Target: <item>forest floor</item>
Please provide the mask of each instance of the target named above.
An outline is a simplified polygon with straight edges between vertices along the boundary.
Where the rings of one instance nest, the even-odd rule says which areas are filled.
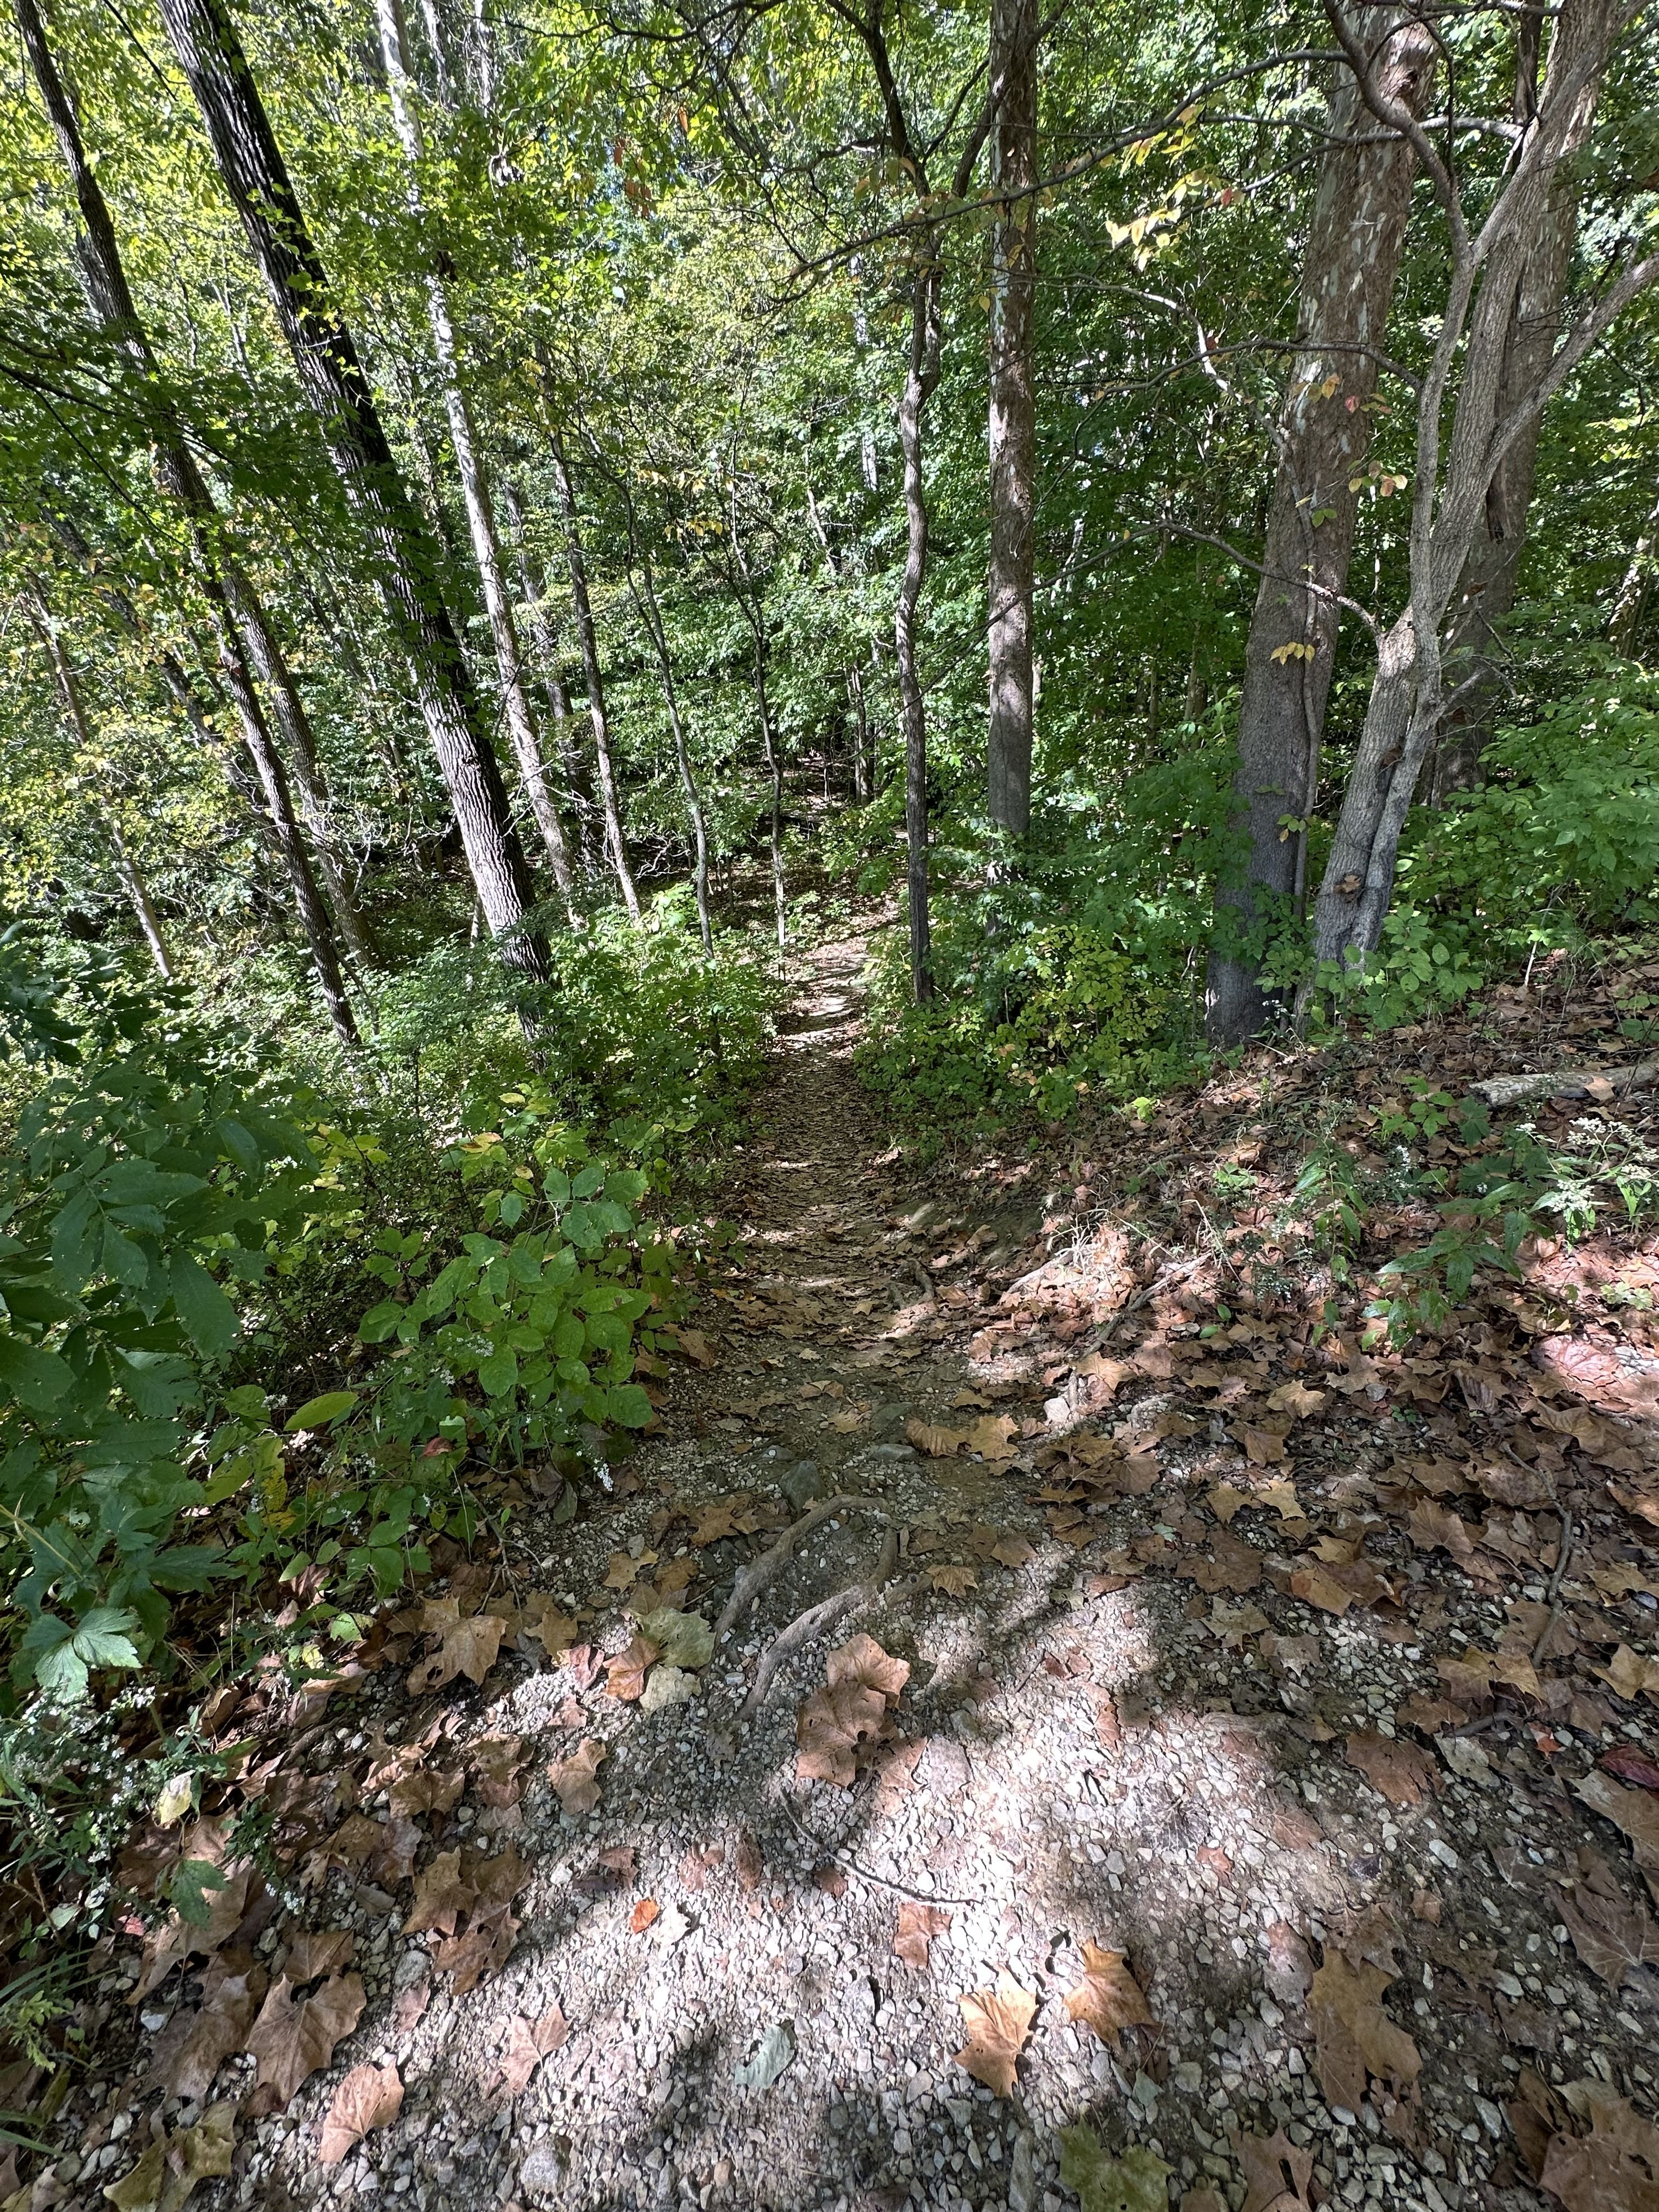
[[[1212,1164],[1251,1162],[1264,1183],[1314,1065],[1268,1055],[1123,1138],[1131,1158],[1066,1170],[986,1156],[917,1178],[854,1079],[861,941],[817,950],[724,1203],[744,1226],[743,1255],[683,1330],[653,1437],[574,1518],[514,1484],[504,1548],[449,1560],[417,1604],[379,1624],[354,1680],[262,1740],[242,1785],[267,1805],[282,1882],[232,1868],[204,1931],[173,1919],[112,1948],[84,2018],[89,2061],[57,2118],[60,2153],[16,2205],[204,2206],[702,2207],[1288,2212],[1318,2204],[1624,2211],[1656,2203],[1659,1939],[1643,1890],[1658,1881],[1659,1365],[1639,1303],[1657,1276],[1651,1240],[1534,1253],[1526,1282],[1480,1287],[1451,1332],[1405,1356],[1315,1329],[1316,1269],[1282,1254],[1282,1296],[1240,1289],[1238,1208],[1218,1227]],[[1527,1027],[1459,1035],[1445,1080],[1565,1055]],[[131,1859],[223,1856],[222,1820],[141,1838]],[[771,1640],[826,1599],[832,1604],[747,1708]],[[708,1655],[736,1577],[771,1552],[774,1573]],[[1340,1079],[1386,1092],[1398,1071],[1376,1054]],[[1422,1038],[1389,1048],[1417,1067],[1445,1054]],[[246,1738],[258,1700],[218,1721]]]

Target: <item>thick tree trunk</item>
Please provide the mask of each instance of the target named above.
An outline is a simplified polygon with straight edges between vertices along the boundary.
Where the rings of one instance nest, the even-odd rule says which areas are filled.
[[[1457,696],[1442,723],[1426,777],[1430,803],[1438,805],[1453,792],[1473,788],[1480,780],[1480,757],[1504,694],[1498,666],[1504,653],[1503,629],[1516,601],[1542,418],[1537,415],[1506,453],[1487,490],[1482,525],[1469,553],[1449,618],[1444,653],[1446,688]],[[1495,413],[1501,419],[1545,372],[1557,343],[1577,241],[1577,195],[1571,172],[1558,169],[1543,220],[1529,246],[1516,300]],[[1540,21],[1534,15],[1516,19],[1520,56],[1516,78],[1516,121],[1524,126],[1536,110]],[[1574,142],[1565,149],[1568,161],[1578,148]]]
[[[1235,786],[1236,821],[1249,841],[1243,882],[1219,889],[1217,904],[1247,930],[1278,900],[1294,897],[1305,863],[1305,827],[1316,801],[1319,748],[1358,506],[1351,483],[1362,473],[1371,433],[1370,406],[1409,209],[1414,157],[1406,140],[1386,133],[1367,108],[1352,75],[1346,70],[1333,100],[1304,266],[1297,339],[1279,435],[1279,459],[1263,550],[1262,573],[1247,645]],[[1437,42],[1431,25],[1393,15],[1364,32],[1384,95],[1411,115],[1420,115],[1433,79]],[[1218,952],[1212,955],[1206,982],[1206,1032],[1214,1043],[1234,1044],[1260,1033],[1268,1006],[1253,965]]]
[[[898,416],[907,525],[907,554],[896,610],[895,640],[905,737],[906,784],[907,882],[913,994],[920,1005],[934,996],[929,908],[927,758],[925,700],[918,673],[915,647],[915,615],[927,571],[928,522],[923,470],[924,412],[939,377],[941,270],[931,252],[927,264],[914,280],[909,358]]]
[[[446,284],[435,270],[427,278],[428,323],[495,656],[504,720],[520,775],[567,913],[574,921],[573,885],[568,842],[546,776],[520,655],[510,596],[504,576],[487,471],[476,434],[470,397],[463,377]],[[418,172],[423,152],[422,130],[414,101],[401,0],[375,0],[380,42],[394,123],[410,173],[410,202],[419,212]]]
[[[162,19],[202,112],[220,174],[239,213],[307,400],[316,414],[342,487],[368,538],[389,622],[409,665],[413,689],[442,772],[481,904],[509,963],[538,977],[547,973],[546,945],[526,924],[534,895],[497,761],[485,735],[471,674],[438,587],[440,554],[403,483],[349,331],[333,309],[328,283],[225,0],[161,0]]]
[[[611,750],[601,672],[574,489],[561,442],[555,434],[549,441],[562,511],[573,609],[582,658],[611,858],[629,917],[638,921],[641,910],[637,891],[629,863]]]
[[[1392,894],[1398,845],[1422,765],[1437,734],[1446,704],[1445,621],[1485,518],[1489,488],[1510,447],[1534,429],[1544,404],[1632,298],[1659,279],[1659,253],[1626,264],[1524,388],[1510,377],[1516,306],[1550,215],[1559,166],[1587,134],[1618,25],[1615,0],[1567,0],[1556,21],[1547,79],[1536,119],[1478,236],[1455,235],[1446,303],[1430,366],[1419,386],[1408,608],[1384,635],[1364,730],[1316,907],[1314,956],[1323,970],[1361,974],[1378,945]],[[1455,369],[1456,395],[1448,434],[1443,428]]]
[[[1019,838],[1029,833],[1034,707],[1032,647],[1036,442],[1036,407],[1032,350],[1035,279],[1037,0],[992,0],[990,70],[1003,88],[992,140],[992,186],[1012,195],[1000,204],[992,238],[989,427],[990,549],[988,583],[988,811],[992,824]]]

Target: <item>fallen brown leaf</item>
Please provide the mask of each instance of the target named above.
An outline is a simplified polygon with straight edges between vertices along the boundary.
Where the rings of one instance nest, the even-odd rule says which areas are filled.
[[[471,1910],[477,1896],[472,1882],[460,1873],[461,1853],[459,1849],[436,1855],[415,1880],[413,1901],[403,1930],[407,1935],[432,1930],[452,1936],[460,1917]]]
[[[646,1898],[637,1901],[630,1914],[629,1924],[630,1932],[639,1934],[648,1929],[660,1916],[661,1907],[654,1899]]]
[[[1312,2151],[1297,2147],[1281,2129],[1267,2140],[1245,2132],[1235,2137],[1234,2147],[1245,2178],[1247,2193],[1241,2212],[1312,2212],[1309,2188],[1314,2161]]]
[[[956,1598],[962,1597],[978,1587],[977,1575],[972,1568],[964,1565],[941,1565],[927,1570],[927,1578],[934,1590]]]
[[[1436,1764],[1417,1747],[1401,1740],[1371,1733],[1355,1733],[1347,1736],[1345,1747],[1347,1762],[1362,1773],[1375,1790],[1395,1807],[1414,1807],[1437,1787]]]
[[[489,1911],[475,1914],[463,1935],[438,1941],[433,1947],[434,1963],[453,1977],[453,1985],[455,1995],[465,1995],[482,1979],[506,1966],[520,1924],[504,1904]]]
[[[521,2094],[541,2061],[563,2046],[568,2037],[568,2026],[556,2002],[534,2022],[526,2016],[516,2016],[508,2022],[507,2034],[501,2061],[501,2075],[511,2097]]]
[[[659,1648],[642,1636],[635,1635],[623,1653],[606,1663],[607,1692],[620,1702],[635,1702],[642,1696],[648,1668],[659,1657]]]
[[[1284,2005],[1299,2006],[1308,1995],[1315,1974],[1312,1956],[1304,1938],[1287,1923],[1282,1920],[1273,1923],[1267,1930],[1267,1962],[1265,1978],[1269,1993]]]
[[[546,1771],[565,1813],[574,1815],[593,1811],[599,1803],[599,1790],[596,1771],[599,1764],[608,1754],[608,1747],[599,1739],[586,1738],[568,1758],[550,1763]]]
[[[826,1656],[826,1679],[830,1688],[849,1681],[879,1691],[887,1703],[896,1705],[910,1675],[909,1662],[884,1650],[874,1638],[861,1632]]]
[[[1010,1570],[1017,1570],[1030,1563],[1036,1555],[1034,1548],[1024,1535],[1011,1534],[1002,1537],[992,1549],[991,1557]]]
[[[254,2094],[248,2109],[252,2117],[261,2117],[286,2107],[303,2080],[331,2062],[335,2045],[355,2029],[366,2002],[363,1982],[356,1973],[330,1978],[313,1996],[295,2002],[291,1983],[283,1976],[272,1986],[248,2037],[246,2050],[259,2062]]]
[[[1566,2085],[1560,2094],[1575,2112],[1591,2121],[1587,2136],[1554,2136],[1549,2142],[1540,2179],[1542,2186],[1562,2202],[1567,2212],[1651,2212],[1659,2197],[1659,2131],[1605,2083],[1587,2080]]]
[[[1131,2026],[1155,2024],[1144,1995],[1129,1968],[1123,1953],[1103,1949],[1091,1940],[1082,1946],[1083,1978],[1065,1996],[1066,2018],[1086,2025],[1103,2044],[1115,2047],[1121,2029]]]
[[[1644,1966],[1659,1966],[1659,1932],[1640,1900],[1630,1901],[1621,1894],[1610,1898],[1585,1885],[1571,1893],[1558,1887],[1553,1893],[1561,1920],[1567,1928],[1577,1953],[1587,1966],[1616,1991],[1628,1980],[1637,1980],[1637,1969]]]
[[[394,2063],[380,2069],[366,2063],[350,2069],[337,2088],[323,2124],[318,2160],[324,2166],[336,2166],[368,2133],[386,2126],[397,2118],[404,2100],[404,2087]]]
[[[1017,2063],[1036,2009],[1037,1999],[1006,1973],[1000,1975],[995,1988],[959,1996],[958,2001],[969,2036],[966,2045],[954,2055],[954,2062],[1001,2097],[1010,2096],[1013,2090]]]
[[[265,1988],[265,1972],[242,1951],[240,1971],[226,1972],[230,1954],[219,1954],[210,1964],[204,1981],[202,2003],[196,2008],[180,2008],[155,2041],[147,2084],[161,2087],[184,2102],[204,2104],[220,2067],[229,2056],[246,2048],[247,2036]]]
[[[1397,1977],[1397,1972],[1363,1960],[1357,1964],[1328,1943],[1323,1965],[1314,1976],[1308,2002],[1316,2037],[1318,2075],[1328,2101],[1357,2113],[1367,2094],[1367,2075],[1391,2087],[1397,2095],[1410,2087],[1420,2070],[1421,2058],[1413,2040],[1382,2010],[1380,1996]]]
[[[850,1680],[811,1694],[799,1710],[797,1720],[797,1773],[801,1779],[821,1779],[850,1790],[857,1778],[856,1753],[861,1741],[879,1734],[887,1707],[879,1690]]]
[[[336,1929],[320,1932],[304,1929],[295,1936],[279,1969],[295,1988],[349,1965],[354,1956],[356,1937],[350,1931]]]
[[[402,1990],[393,2005],[392,2018],[393,2027],[400,2033],[410,2033],[423,2016],[432,1997],[429,1980],[422,1979]]]
[[[1659,1871],[1659,1803],[1641,1790],[1623,1789],[1599,1770],[1594,1770],[1573,1785],[1577,1795],[1586,1803],[1613,1822],[1631,1840],[1637,1864],[1646,1870]]]
[[[896,1928],[892,1948],[896,1955],[917,1971],[926,1971],[929,1962],[929,1945],[933,1937],[945,1934],[951,1926],[951,1914],[939,1908],[905,1899],[898,1903]]]
[[[476,1684],[481,1684],[497,1659],[501,1640],[509,1625],[505,1620],[484,1613],[448,1622],[439,1651],[413,1668],[408,1679],[409,1694],[419,1697],[464,1674]]]

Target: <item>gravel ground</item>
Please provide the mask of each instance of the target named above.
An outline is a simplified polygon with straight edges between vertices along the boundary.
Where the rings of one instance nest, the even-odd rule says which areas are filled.
[[[666,1389],[663,1427],[594,1510],[561,1527],[534,1501],[515,1523],[513,1582],[592,1608],[574,1659],[507,1645],[485,1679],[412,1702],[396,1665],[330,1707],[291,1759],[311,1775],[361,1774],[374,1745],[427,1743],[416,1768],[447,1771],[494,1739],[523,1739],[519,1779],[427,1814],[419,1849],[516,1852],[524,1863],[504,1962],[461,1992],[413,1918],[407,1883],[305,1862],[249,1948],[269,1971],[301,1928],[349,1929],[366,1997],[360,2021],[279,2112],[252,2117],[253,2058],[229,2056],[210,2096],[242,2101],[228,2173],[198,2183],[198,2207],[385,2203],[446,2212],[486,2206],[1060,2209],[1060,2130],[1086,2123],[1112,2157],[1139,2145],[1168,2166],[1167,2202],[1204,2212],[1269,2206],[1247,2142],[1282,2134],[1281,2205],[1378,2203],[1407,2212],[1547,2206],[1510,2116],[1528,2069],[1540,2087],[1600,2081],[1650,2112],[1657,1945],[1611,1983],[1592,1972],[1561,1918],[1563,1886],[1644,1910],[1625,1840],[1557,1779],[1527,1710],[1503,1702],[1423,1752],[1400,1709],[1443,1694],[1446,1653],[1480,1652],[1551,1594],[1540,1568],[1483,1587],[1359,1501],[1363,1486],[1425,1435],[1382,1390],[1346,1396],[1265,1470],[1241,1455],[1221,1420],[1170,1425],[1170,1387],[1141,1376],[1103,1413],[1078,1356],[998,1288],[1042,1250],[1042,1209],[1018,1190],[966,1229],[902,1186],[850,1073],[858,946],[828,947],[745,1152],[746,1259]],[[143,2087],[152,2048],[197,1988],[179,1970],[130,2007],[137,1960],[124,1943],[96,1987],[89,2069],[58,2116],[66,2153],[13,2203],[90,2212],[150,2140],[176,2141],[206,2106]],[[690,1701],[652,1710],[607,1696],[597,1669],[635,1631],[606,1573],[693,1577],[682,1603],[714,1617],[739,1563],[814,1499],[847,1492],[870,1503],[821,1524],[703,1668]],[[909,1668],[848,1789],[798,1772],[797,1712],[825,1682],[826,1654],[862,1632]],[[1224,1534],[1200,1509],[1215,1483],[1287,1473],[1338,1549],[1353,1517],[1401,1601],[1326,1610],[1287,1587],[1310,1528],[1248,1505]],[[1322,2087],[1316,1962],[1335,1952],[1386,1990],[1382,2016],[1421,2054],[1414,2086],[1377,2069],[1353,2109]],[[735,1724],[763,1649],[799,1612],[865,1576],[887,1527],[902,1551],[881,1590],[786,1662],[752,1723]],[[1006,1976],[1036,2002],[1009,2095],[964,2070],[962,1998]],[[402,2110],[331,2166],[319,2159],[322,2123],[349,2068],[396,2065]],[[1067,2010],[1091,1945],[1124,1956],[1149,2018],[1104,2039]],[[1094,1421],[1147,1476],[1071,1510],[1077,1464],[1043,1453]],[[985,1455],[919,1453],[906,1429],[987,1419],[1001,1405],[1022,1434]],[[565,1812],[545,1771],[585,1741],[605,1746],[594,1809]],[[1651,1747],[1651,1692],[1580,1731],[1583,1745]],[[503,2054],[556,2006],[563,2021],[514,2094]],[[1652,1600],[1634,1590],[1615,1633],[1651,1644]],[[901,1913],[934,1907],[932,1941],[896,1954]],[[1127,1303],[1109,1249],[1091,1261],[1104,1315]],[[1249,1586],[1226,1586],[1226,1540],[1255,1538]],[[1373,1787],[1376,1747],[1407,1747],[1407,1782]],[[757,1528],[721,1536],[706,1509],[736,1497]],[[1623,1432],[1650,1470],[1652,1423]]]

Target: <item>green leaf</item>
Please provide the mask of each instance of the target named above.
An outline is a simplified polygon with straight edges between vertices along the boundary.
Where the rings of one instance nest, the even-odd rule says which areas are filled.
[[[33,1623],[20,1645],[20,1656],[33,1659],[34,1678],[45,1693],[65,1704],[78,1702],[86,1693],[91,1672],[99,1668],[137,1668],[142,1663],[129,1632],[138,1626],[137,1615],[127,1608],[95,1607],[75,1625],[46,1614]]]
[[[480,1385],[491,1397],[503,1395],[514,1389],[519,1380],[519,1368],[516,1355],[512,1350],[504,1348],[495,1352],[481,1362],[477,1370]]]
[[[226,1887],[226,1875],[209,1860],[182,1859],[173,1872],[168,1883],[169,1899],[183,1921],[198,1929],[208,1927],[211,1913],[207,1893]]]
[[[1063,2185],[1077,2193],[1083,2212],[1168,2212],[1168,2179],[1173,2168],[1145,2148],[1133,2147],[1118,2160],[1108,2155],[1091,2130],[1080,2126],[1061,2130],[1060,2179]]]
[[[638,1384],[628,1383],[614,1387],[607,1393],[607,1413],[610,1420],[623,1427],[642,1429],[648,1426],[654,1417],[654,1411],[643,1388]]]
[[[640,1628],[644,1636],[659,1648],[663,1662],[678,1668],[699,1668],[712,1661],[714,1647],[713,1631],[702,1615],[681,1612],[671,1607],[662,1607],[640,1618]]]
[[[204,1358],[216,1358],[228,1350],[240,1333],[240,1319],[222,1290],[201,1264],[186,1252],[174,1253],[168,1274],[174,1307],[189,1337]]]
[[[35,1412],[52,1412],[75,1388],[75,1375],[64,1362],[56,1355],[8,1334],[0,1333],[0,1385],[9,1389],[20,1401]]]
[[[384,1342],[392,1335],[408,1311],[404,1304],[394,1299],[387,1299],[370,1309],[359,1322],[356,1334],[365,1345]]]
[[[293,1434],[303,1430],[312,1430],[328,1425],[352,1409],[358,1401],[358,1393],[351,1390],[337,1390],[322,1394],[301,1405],[284,1423],[284,1434]]]

